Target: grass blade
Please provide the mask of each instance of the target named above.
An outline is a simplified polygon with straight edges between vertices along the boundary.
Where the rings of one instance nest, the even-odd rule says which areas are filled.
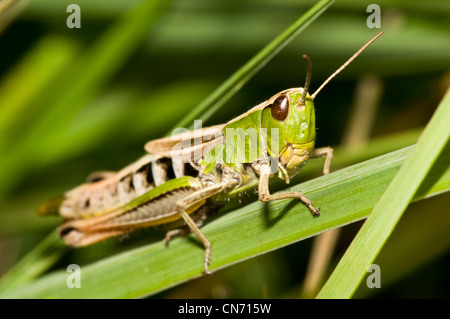
[[[51,233],[43,240],[17,264],[0,279],[0,292],[28,283],[38,277],[55,263],[68,248],[62,242],[58,237],[56,231]]]
[[[258,255],[315,235],[329,229],[341,226],[365,218],[373,208],[411,151],[412,146],[399,150],[292,187],[291,190],[301,190],[322,208],[322,216],[314,219],[303,204],[290,200],[271,202],[266,206],[260,202],[254,202],[221,216],[203,227],[202,231],[212,244],[212,260],[210,269],[214,271]],[[133,298],[152,294],[183,282],[200,276],[203,269],[203,249],[197,243],[192,234],[187,238],[178,238],[171,242],[170,247],[166,247],[162,241],[139,248],[130,250],[82,267],[82,289],[68,289],[66,285],[67,273],[63,271],[55,272],[39,279],[25,287],[18,287],[0,294],[1,298]],[[450,146],[448,145],[434,166],[442,168],[427,176],[425,182],[431,185],[415,195],[418,199],[450,190],[450,169],[448,165],[450,158]]]
[[[412,278],[417,279],[423,283],[430,280],[417,274],[426,272],[431,268],[450,251],[450,216],[447,210],[441,208],[447,207],[450,200],[450,192],[429,199],[417,202],[410,205],[384,247],[376,258],[374,262],[379,265],[382,270],[381,283],[383,289],[372,289],[367,287],[367,285],[360,285],[353,296],[353,298],[365,298],[378,297],[382,290],[386,289],[388,290],[395,289],[395,286],[401,282],[409,281],[408,278]],[[412,289],[405,288],[407,291],[403,298],[436,298],[436,295],[431,295],[426,292],[426,287],[418,293]],[[439,274],[433,273],[434,278],[440,278]],[[433,212],[433,218],[430,218],[429,212]],[[437,279],[440,283],[443,280]],[[410,229],[414,229],[413,233]]]
[[[450,90],[448,90],[435,113],[419,139],[411,154],[398,173],[378,203],[330,277],[318,295],[317,298],[346,298],[351,297],[361,281],[369,266],[375,258],[392,232],[407,206],[419,188],[450,137],[450,127],[447,122],[450,117]]]
[[[420,130],[414,130],[397,134],[393,134],[370,141],[364,149],[350,150],[345,147],[341,147],[335,148],[335,155],[336,159],[333,162],[333,167],[338,168],[342,168],[395,150],[415,143],[420,135]],[[61,250],[61,254],[68,246],[58,245],[60,239],[55,236],[50,236],[53,240],[45,240],[23,258],[28,262],[21,262],[10,270],[4,277],[0,278],[0,287],[2,287],[3,281],[8,281],[8,287],[12,287],[25,281],[29,281],[41,275],[37,273],[22,272],[22,268],[26,265],[32,265],[37,262],[41,263],[39,259],[47,257],[40,255],[40,252],[54,249]],[[21,226],[26,228],[22,232],[27,232],[26,223],[20,222],[22,216],[11,214],[10,218],[0,218],[0,235],[4,234],[11,230],[18,232]],[[304,167],[301,174],[293,179],[294,185],[297,181],[303,180],[317,176],[317,172],[321,171],[323,163],[319,161],[312,161]],[[11,273],[17,274],[21,273],[25,278],[9,278]],[[272,186],[275,190],[284,184],[280,181]],[[41,268],[42,273],[48,269]]]

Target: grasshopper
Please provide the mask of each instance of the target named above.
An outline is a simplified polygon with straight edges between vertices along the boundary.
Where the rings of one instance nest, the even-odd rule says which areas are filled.
[[[340,72],[383,32],[382,31],[362,47],[321,85],[311,96],[308,92],[312,68],[310,59],[304,54],[307,66],[307,73],[304,87],[288,89],[280,92],[236,118],[224,124],[184,132],[148,142],[144,147],[148,154],[118,172],[97,172],[88,177],[87,182],[67,192],[57,200],[51,200],[40,207],[38,212],[44,215],[54,213],[65,217],[65,222],[59,229],[59,234],[67,245],[81,247],[143,228],[169,224],[175,226],[166,235],[164,242],[168,243],[173,236],[194,232],[204,247],[204,273],[210,274],[211,245],[200,229],[207,213],[215,209],[237,194],[257,188],[259,200],[265,202],[282,199],[295,198],[304,203],[315,217],[321,213],[308,197],[299,192],[290,192],[270,194],[269,181],[277,176],[287,182],[297,174],[308,159],[326,157],[322,174],[329,174],[333,153],[332,147],[315,148],[315,113],[313,100],[326,84]]]

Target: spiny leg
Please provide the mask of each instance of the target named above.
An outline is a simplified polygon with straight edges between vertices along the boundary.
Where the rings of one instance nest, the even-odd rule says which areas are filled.
[[[330,147],[324,147],[322,148],[314,149],[311,154],[310,158],[316,158],[325,157],[325,161],[323,169],[323,174],[325,175],[329,173],[330,171],[331,163],[333,156],[333,149]]]
[[[296,198],[300,200],[305,204],[306,204],[314,216],[320,215],[320,209],[316,209],[313,205],[312,201],[306,196],[299,192],[287,192],[279,194],[273,194],[275,195],[270,194],[269,187],[270,167],[269,165],[265,165],[261,167],[261,175],[260,173],[258,188],[259,200],[265,202],[289,198]]]
[[[190,230],[199,238],[203,245],[205,249],[204,270],[205,274],[211,274],[208,267],[210,262],[211,256],[211,244],[198,227],[193,219],[189,216],[188,212],[195,210],[204,203],[206,199],[220,192],[224,189],[224,184],[217,184],[205,188],[198,191],[192,194],[181,200],[177,203],[178,211],[181,216],[186,223]]]
[[[189,227],[184,227],[180,228],[167,231],[164,241],[167,246],[168,246],[170,241],[173,237],[180,236],[187,236],[191,231]],[[197,219],[195,218],[191,218],[195,221],[196,226],[200,228],[203,224],[207,217],[207,213],[203,212],[202,213]],[[198,212],[194,213],[195,214]]]

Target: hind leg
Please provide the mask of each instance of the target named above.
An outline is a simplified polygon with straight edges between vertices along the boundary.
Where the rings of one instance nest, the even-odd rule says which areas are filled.
[[[189,213],[195,211],[205,203],[207,199],[219,193],[226,188],[226,184],[219,183],[214,185],[201,189],[181,200],[177,204],[178,212],[185,222],[191,231],[196,235],[203,245],[205,249],[204,268],[204,274],[210,274],[209,267],[211,256],[211,245],[209,241],[201,231],[195,222],[190,216]]]

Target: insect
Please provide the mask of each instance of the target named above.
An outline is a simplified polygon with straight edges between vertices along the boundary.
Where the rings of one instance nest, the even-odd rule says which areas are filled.
[[[206,214],[237,194],[257,188],[259,200],[264,202],[295,197],[305,204],[314,216],[321,214],[308,197],[299,192],[290,192],[271,194],[269,190],[269,180],[278,177],[287,182],[298,173],[308,159],[326,157],[322,174],[329,174],[333,151],[331,147],[315,148],[315,114],[313,100],[326,84],[340,72],[383,32],[382,31],[362,47],[321,85],[311,96],[308,92],[311,76],[311,60],[305,55],[307,73],[304,87],[288,89],[280,92],[236,118],[224,124],[181,133],[148,142],[145,147],[148,154],[118,172],[98,172],[91,175],[85,183],[65,193],[63,197],[46,203],[39,208],[38,212],[43,215],[54,213],[64,216],[65,222],[59,229],[59,234],[67,245],[78,247],[85,246],[139,229],[160,225],[173,224],[175,228],[167,233],[165,239],[167,244],[173,236],[194,232],[205,248],[204,272],[210,274],[211,245],[200,229]]]

